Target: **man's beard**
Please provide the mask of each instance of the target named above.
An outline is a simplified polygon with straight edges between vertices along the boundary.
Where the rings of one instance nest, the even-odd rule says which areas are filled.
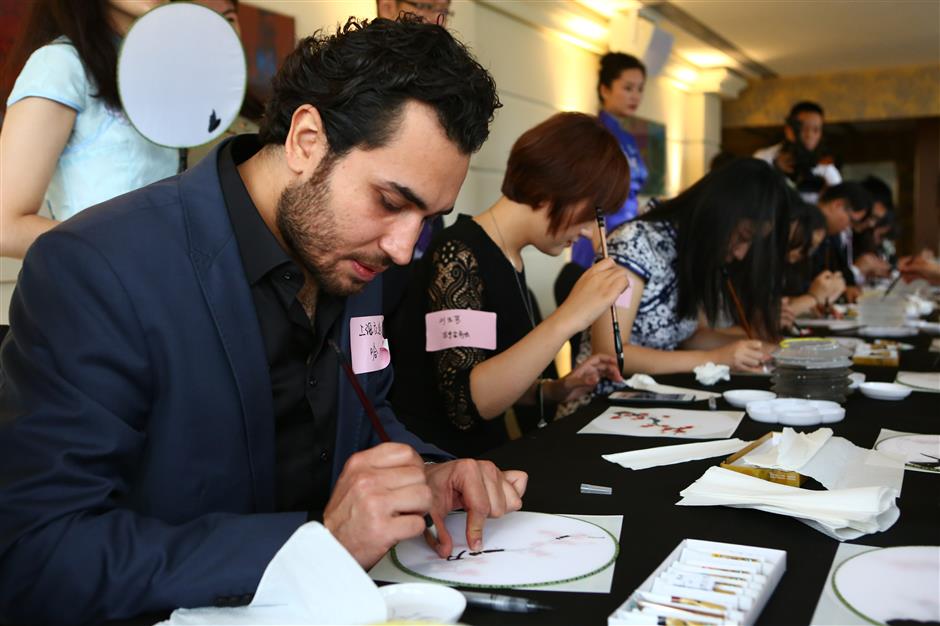
[[[332,207],[329,181],[338,159],[335,155],[328,154],[321,162],[309,180],[286,188],[279,198],[276,210],[276,222],[289,253],[304,267],[319,288],[333,295],[345,296],[360,292],[367,283],[352,277],[344,276],[335,259],[331,265],[330,258],[337,259],[337,252],[345,247],[339,237],[335,212]],[[376,262],[364,260],[374,268],[385,268],[389,263],[386,258]]]

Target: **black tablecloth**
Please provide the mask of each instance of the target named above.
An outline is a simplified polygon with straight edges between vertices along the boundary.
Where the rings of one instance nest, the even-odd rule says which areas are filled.
[[[687,442],[676,438],[627,437],[611,435],[575,435],[578,430],[607,407],[606,403],[598,402],[485,456],[502,468],[526,470],[530,477],[523,509],[542,512],[624,516],[612,587],[610,594],[567,593],[542,591],[509,591],[504,593],[534,598],[552,605],[553,610],[527,614],[500,613],[468,607],[460,622],[474,626],[520,624],[600,625],[685,537],[782,549],[787,552],[787,570],[757,624],[806,625],[811,618],[839,542],[794,519],[764,512],[723,507],[675,507],[681,491],[721,459],[709,459],[638,471],[629,470],[601,459],[602,454]],[[845,420],[831,426],[836,434],[871,449],[881,428],[922,433],[940,433],[940,394],[914,393],[901,402],[871,400],[856,392],[847,400]],[[854,543],[877,546],[940,544],[940,475],[908,471],[904,478],[899,521],[886,532],[863,536]],[[927,351],[931,337],[922,335],[906,340],[919,348],[901,354],[901,370],[936,371],[938,355]],[[769,389],[769,377],[735,375],[710,389],[719,392],[734,388]],[[733,436],[751,441],[776,428],[744,418]],[[894,381],[897,368],[853,367],[872,381]],[[581,495],[578,488],[582,482],[611,486],[614,495]],[[662,384],[697,387],[691,375],[656,376]],[[119,623],[127,625],[152,624],[168,615],[154,614]],[[718,409],[733,408],[720,399]],[[702,401],[691,408],[706,408]]]
[[[554,610],[528,614],[507,614],[468,608],[461,621],[470,625],[502,624],[605,624],[609,616],[685,537],[774,548],[787,551],[787,570],[757,623],[762,624],[807,624],[812,616],[839,542],[792,518],[765,512],[724,507],[676,507],[680,492],[721,460],[716,458],[636,471],[628,470],[600,458],[604,454],[688,442],[674,438],[627,437],[612,435],[575,435],[578,430],[608,406],[599,401],[562,420],[486,455],[502,468],[519,468],[531,474],[523,509],[553,513],[622,514],[621,551],[616,563],[611,594],[566,593],[539,591],[509,593],[535,598],[552,605]],[[903,401],[877,401],[855,393],[845,402],[846,419],[831,426],[834,434],[871,449],[881,428],[918,433],[940,433],[940,394],[913,393]],[[940,475],[906,471],[900,500],[900,520],[886,532],[863,536],[853,543],[877,546],[940,544]],[[934,371],[937,355],[922,349],[902,353],[901,370]],[[716,384],[714,391],[741,388],[769,389],[769,377],[733,376],[730,382]],[[745,416],[734,435],[750,441],[781,426],[754,422]],[[872,381],[894,381],[897,368],[853,367]],[[578,488],[582,482],[613,487],[613,495],[581,495]],[[691,375],[655,376],[661,384],[697,387]],[[926,347],[930,338],[922,337],[916,344]],[[732,409],[720,399],[718,409]],[[701,401],[694,408],[706,408]]]

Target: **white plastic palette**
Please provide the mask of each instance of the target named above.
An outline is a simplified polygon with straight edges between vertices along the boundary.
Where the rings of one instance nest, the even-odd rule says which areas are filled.
[[[737,408],[745,408],[751,402],[762,400],[768,400],[776,398],[776,394],[769,391],[749,389],[735,389],[726,391],[723,394],[724,399],[730,404]]]
[[[746,409],[749,416],[755,421],[767,423],[778,423],[789,426],[810,426],[825,423],[833,423],[841,421],[845,415],[845,409],[835,402],[822,400],[810,400],[791,398],[779,398],[771,400],[761,400],[748,403]]]

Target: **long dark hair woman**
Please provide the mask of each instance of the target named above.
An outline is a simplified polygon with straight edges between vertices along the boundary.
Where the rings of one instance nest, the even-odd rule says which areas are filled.
[[[792,319],[823,310],[826,303],[835,302],[845,290],[846,286],[841,273],[824,270],[814,276],[812,270],[812,256],[825,238],[826,234],[826,220],[820,209],[816,205],[804,202],[796,192],[792,190],[791,198],[789,240],[783,275],[783,308],[788,318]]]
[[[742,158],[711,172],[677,197],[661,203],[636,220],[624,224],[608,235],[609,257],[628,270],[632,291],[630,307],[618,310],[624,354],[624,374],[689,372],[706,361],[728,365],[735,370],[758,370],[769,356],[764,341],[778,337],[784,255],[789,231],[787,186],[782,176],[757,159]],[[615,354],[609,313],[603,314],[582,336],[578,363],[595,354]],[[740,339],[716,329],[720,319],[739,319],[734,297],[741,302],[744,320],[751,330],[752,339]],[[571,404],[562,411],[572,411]],[[603,384],[599,392],[609,389]]]
[[[85,208],[177,173],[179,166],[179,150],[155,145],[140,135],[123,114],[118,92],[116,70],[120,41],[137,17],[159,4],[162,0],[33,0],[18,45],[6,60],[0,80],[0,93],[7,104],[0,136],[0,153],[5,179],[18,182],[0,187],[0,255],[21,258],[36,237]],[[43,208],[49,217],[39,215]]]

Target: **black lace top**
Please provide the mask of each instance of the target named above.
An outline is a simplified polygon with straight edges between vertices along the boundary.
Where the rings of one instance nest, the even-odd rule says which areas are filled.
[[[402,305],[386,326],[396,376],[390,398],[397,416],[415,434],[458,456],[477,456],[508,440],[504,415],[490,421],[481,418],[471,398],[469,380],[471,369],[486,359],[507,349],[533,329],[518,285],[526,289],[525,273],[518,273],[519,285],[514,276],[515,270],[498,246],[470,216],[460,215],[455,224],[438,234],[425,255],[415,267]],[[497,313],[497,345],[495,351],[476,348],[453,348],[426,353],[425,313],[446,309],[473,309]],[[537,411],[530,407],[514,407],[524,431],[538,421]],[[536,324],[541,319],[532,297]]]

